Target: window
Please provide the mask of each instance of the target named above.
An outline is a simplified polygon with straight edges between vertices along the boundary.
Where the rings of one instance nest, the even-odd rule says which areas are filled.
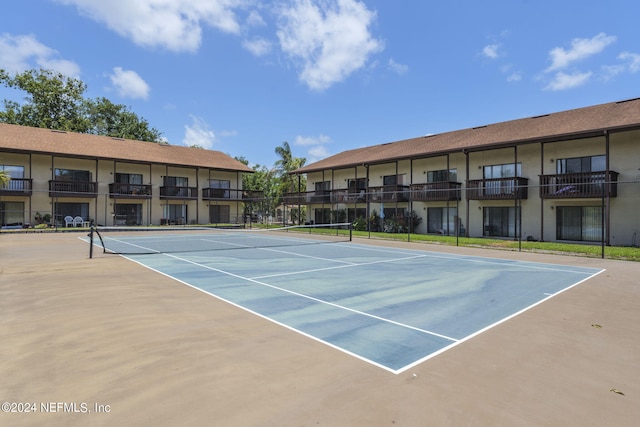
[[[21,191],[25,189],[24,174],[24,166],[0,165],[0,170],[10,177],[12,179],[3,188],[15,191]]]
[[[163,205],[163,214],[164,220],[174,224],[185,224],[187,217],[187,205],[178,205],[170,204],[168,205]]]
[[[331,182],[329,181],[324,181],[322,182],[316,182],[315,185],[315,190],[317,194],[324,194],[325,192],[329,192],[331,188]]]
[[[143,181],[143,175],[141,174],[134,174],[116,173],[115,182],[115,183],[128,184],[138,185],[142,185]]]
[[[312,202],[321,203],[330,202],[330,197],[331,181],[324,181],[322,182],[315,182],[314,186],[315,188],[315,194],[312,198]],[[315,222],[318,223],[320,222]]]
[[[483,236],[490,237],[508,237],[515,238],[518,231],[517,227],[519,214],[519,208],[511,207],[485,207],[483,211]]]
[[[168,188],[164,190],[167,196],[172,196],[183,197],[188,196],[189,191],[188,188],[188,178],[184,177],[178,177],[166,176],[163,178],[164,186]]]
[[[454,168],[449,170],[427,171],[427,183],[448,182],[457,182],[457,169]]]
[[[556,163],[557,167],[557,173],[560,174],[585,173],[606,171],[606,156],[602,155],[596,156],[558,159]]]
[[[484,195],[491,195],[495,196],[502,195],[509,195],[514,194],[516,181],[512,179],[502,179],[505,178],[515,178],[521,176],[521,163],[515,164],[508,164],[484,166],[483,171],[483,176],[486,181],[484,183]]]
[[[388,175],[383,177],[383,185],[386,186],[391,186],[402,185],[403,183],[403,175]]]
[[[230,181],[226,180],[210,179],[209,182],[210,193],[211,197],[218,198],[230,198]]]
[[[210,205],[209,208],[209,219],[210,223],[214,224],[225,223],[231,223],[230,216],[230,206],[226,205]]]
[[[360,178],[356,179],[349,179],[348,182],[348,187],[350,192],[358,192],[364,190],[368,189],[367,188],[366,178]]]
[[[55,180],[62,181],[90,182],[92,181],[92,176],[91,172],[84,170],[77,170],[63,169],[55,168]]]
[[[74,217],[79,216],[86,220],[90,219],[89,218],[89,203],[55,203],[55,218],[57,223],[64,225],[64,218],[68,216]]]
[[[428,208],[427,213],[427,232],[430,233],[446,235],[456,235],[456,226],[455,224],[457,216],[457,209],[455,208],[435,207],[437,208]]]
[[[601,241],[602,237],[602,208],[598,206],[596,207],[582,207],[578,206],[564,207],[561,206],[556,208],[556,214],[557,240],[588,241]]]
[[[119,203],[114,205],[114,225],[138,225],[142,224],[142,204],[123,204]]]
[[[521,163],[514,164],[510,163],[511,164],[492,165],[488,166],[484,166],[483,171],[483,175],[484,179],[502,178],[521,177]]]
[[[0,225],[5,226],[12,226],[23,225],[24,217],[24,202],[0,202]]]
[[[164,184],[164,186],[169,187],[188,187],[188,178],[184,177],[165,176],[163,180]]]
[[[314,218],[315,224],[327,224],[331,223],[331,210],[328,208],[317,208],[314,212]]]

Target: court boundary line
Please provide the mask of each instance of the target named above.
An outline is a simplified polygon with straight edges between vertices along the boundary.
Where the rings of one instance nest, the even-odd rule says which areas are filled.
[[[606,271],[606,269],[601,269],[601,270],[583,279],[544,298],[514,313],[467,336],[462,338],[456,342],[451,344],[404,367],[399,370],[398,374],[418,365],[434,357],[481,334],[510,320],[563,293]],[[543,293],[544,296],[547,293]]]
[[[457,341],[457,339],[409,325],[364,312],[327,301],[308,295],[286,289],[250,278],[242,276],[223,270],[217,268],[204,265],[200,263],[171,254],[161,254],[190,264],[191,264],[242,280],[251,282],[255,284],[273,289],[311,300],[319,303],[324,304],[360,315],[384,322],[392,324],[429,335],[438,337],[453,342]],[[349,266],[341,266],[344,268]]]
[[[552,294],[543,293],[546,297],[465,337],[457,339],[363,312],[326,301],[307,295],[285,289],[247,277],[242,276],[167,253],[158,252],[158,254],[191,264],[242,280],[308,299],[340,309],[429,335],[439,337],[452,342],[444,347],[398,369],[394,369],[326,341],[239,304],[200,288],[174,276],[156,269],[126,255],[120,254],[123,258],[134,262],[141,266],[236,307],[325,345],[397,375],[402,373],[471,339],[565,292],[602,273],[607,270],[593,267],[584,267],[595,271],[591,274],[583,271],[570,270],[573,266],[561,264],[557,264],[558,268],[545,268],[546,265],[557,265],[538,262],[524,261],[513,261],[513,265],[536,269],[555,270],[577,274],[589,274],[587,277]],[[366,264],[371,264],[417,258],[427,258],[462,259],[466,261],[505,265],[499,262],[491,262],[492,258],[487,258],[480,256],[453,255],[441,256],[440,253],[428,251],[421,255],[416,255],[414,250],[407,251],[399,250],[402,253],[415,255],[410,257],[361,264],[334,266],[326,269],[354,267]],[[377,248],[369,248],[364,245],[355,244],[358,248],[377,251]],[[256,247],[255,249],[271,250],[277,252],[288,252]],[[398,253],[398,251],[380,250],[384,252]],[[299,274],[303,272],[292,273]],[[513,260],[503,259],[507,261]]]

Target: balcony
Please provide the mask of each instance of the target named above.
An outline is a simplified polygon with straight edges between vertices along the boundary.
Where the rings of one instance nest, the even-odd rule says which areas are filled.
[[[413,201],[422,201],[426,202],[437,201],[457,201],[461,200],[461,183],[455,182],[432,182],[434,183],[415,184],[411,185],[411,196]]]
[[[109,184],[109,198],[144,199],[150,199],[152,196],[152,185],[133,184],[117,183]]]
[[[497,200],[528,199],[528,179],[519,177],[511,177],[509,178],[496,178],[477,180],[471,180],[467,181],[467,200]]]
[[[233,189],[211,188],[202,188],[202,200],[231,200],[235,201],[239,200],[254,201],[261,199],[262,192],[256,192]]]
[[[607,177],[607,172],[595,172],[566,174],[544,175],[540,175],[540,197],[543,199],[559,199],[582,198],[600,198],[604,196],[613,197],[617,197],[617,185],[618,173],[610,170]],[[607,195],[605,185],[608,181],[609,185],[609,192]]]
[[[400,202],[405,202],[409,201],[409,186],[399,185],[386,185],[388,186],[376,187],[370,187],[369,189],[370,201],[375,202],[387,202],[391,203]]]
[[[97,182],[74,181],[60,180],[51,180],[49,183],[49,197],[74,197],[85,198],[89,197],[93,198],[97,198]]]
[[[198,200],[198,191],[197,187],[168,186],[160,187],[160,199],[167,200]]]
[[[0,195],[26,196],[30,196],[32,193],[32,179],[12,178],[7,184],[0,186]]]
[[[286,193],[283,197],[283,203],[287,205],[296,205],[319,204],[328,204],[332,203],[332,192],[328,190],[323,190],[321,191],[298,192],[292,193]]]
[[[367,203],[367,195],[366,190],[362,189],[358,190],[352,190],[342,189],[332,191],[331,198],[334,203],[346,203],[344,204],[353,203]]]

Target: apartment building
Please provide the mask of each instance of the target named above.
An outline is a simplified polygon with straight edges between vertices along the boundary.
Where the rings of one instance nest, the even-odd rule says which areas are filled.
[[[177,146],[5,124],[0,124],[0,170],[4,170],[11,178],[8,184],[0,187],[0,226],[5,227],[28,227],[43,223],[59,227],[86,225],[91,219],[101,225],[130,225],[212,223],[240,223],[243,219],[243,200],[248,197],[242,188],[242,174],[254,172],[250,168],[227,155],[217,151]]]
[[[369,230],[404,232],[411,228],[414,232],[465,236],[548,241],[601,242],[612,245],[637,245],[640,222],[640,98],[482,126],[345,151],[294,171],[307,176],[307,188],[287,195],[286,203],[291,206],[307,206],[308,221],[320,223],[364,220]]]

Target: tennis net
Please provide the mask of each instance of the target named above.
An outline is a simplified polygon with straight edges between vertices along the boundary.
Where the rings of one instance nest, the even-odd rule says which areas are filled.
[[[179,227],[102,227],[92,226],[89,233],[90,247],[90,258],[93,257],[94,246],[101,248],[103,253],[111,254],[132,255],[210,251],[295,246],[339,242],[347,242],[352,240],[352,226],[349,222],[338,224],[328,224],[289,226],[276,228],[230,229],[191,226]]]

